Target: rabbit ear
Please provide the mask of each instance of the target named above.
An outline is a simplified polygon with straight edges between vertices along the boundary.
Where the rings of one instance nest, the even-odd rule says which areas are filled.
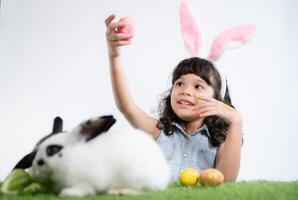
[[[58,115],[57,117],[55,117],[53,125],[52,134],[59,133],[63,131],[63,122],[62,117],[61,119]]]
[[[202,35],[199,24],[198,19],[194,11],[189,4],[187,0],[183,0],[180,6],[180,25],[183,41],[184,39],[184,45],[187,51],[193,56],[198,56],[199,54],[200,49],[202,45]]]
[[[227,49],[234,48],[238,47],[242,45],[251,38],[254,34],[256,29],[255,25],[241,25],[243,26],[239,26],[228,29],[225,31],[219,34],[214,41],[210,49],[208,57],[209,59],[214,61],[218,59],[221,54]]]
[[[32,166],[32,163],[36,155],[36,151],[34,151],[30,153],[25,156],[17,163],[13,169],[26,169]]]
[[[52,129],[52,133],[49,134],[40,139],[36,145],[35,144],[34,150],[37,150],[42,142],[49,138],[50,137],[56,134],[64,132],[63,131],[63,121],[61,117],[58,116],[54,118],[53,128]]]
[[[85,138],[85,141],[88,141],[93,139],[102,133],[107,132],[116,121],[116,119],[111,115],[107,115],[109,116],[102,116],[95,119],[91,119],[86,121],[87,122],[83,122],[80,126],[79,134]]]

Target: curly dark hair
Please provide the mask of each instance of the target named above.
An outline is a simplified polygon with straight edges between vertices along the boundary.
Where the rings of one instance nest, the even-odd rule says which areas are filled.
[[[230,106],[234,108],[231,102],[227,86],[224,98],[222,98],[220,94],[221,84],[221,80],[220,75],[214,66],[210,61],[197,57],[193,57],[181,61],[175,68],[172,73],[172,86],[171,88],[162,99],[160,103],[158,108],[159,116],[159,120],[157,126],[159,129],[163,129],[166,135],[170,135],[173,134],[172,126],[172,122],[176,122],[180,124],[186,123],[176,115],[171,106],[171,94],[174,83],[178,79],[183,75],[188,74],[193,74],[197,75],[203,79],[207,84],[213,88],[214,92],[214,98],[221,101]],[[213,146],[217,147],[225,140],[228,128],[229,125],[221,118],[216,116],[205,117],[204,122],[207,126],[210,134],[210,142]]]

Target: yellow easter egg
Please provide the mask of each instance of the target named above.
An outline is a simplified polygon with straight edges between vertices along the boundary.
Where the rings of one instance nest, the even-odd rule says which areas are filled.
[[[198,183],[200,175],[198,171],[196,169],[192,168],[188,168],[190,167],[186,168],[185,168],[180,171],[179,176],[179,180],[181,184],[181,185],[186,186],[194,186]]]

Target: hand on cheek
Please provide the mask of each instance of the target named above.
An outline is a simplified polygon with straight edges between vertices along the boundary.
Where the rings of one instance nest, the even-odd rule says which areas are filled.
[[[198,116],[204,118],[202,117],[216,116],[220,117],[229,124],[234,123],[238,123],[242,122],[242,119],[240,114],[237,110],[226,104],[211,97],[204,95],[201,94],[196,96],[197,105],[193,110],[194,114]]]

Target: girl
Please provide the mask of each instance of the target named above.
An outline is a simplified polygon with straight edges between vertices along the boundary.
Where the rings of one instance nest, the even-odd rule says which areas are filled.
[[[152,135],[162,149],[172,169],[172,180],[177,181],[180,170],[186,167],[193,167],[200,171],[206,168],[214,167],[223,173],[226,181],[235,181],[237,177],[240,165],[242,122],[241,114],[231,106],[228,88],[223,99],[220,94],[221,83],[219,74],[210,61],[195,57],[187,59],[180,62],[173,72],[172,82],[172,86],[169,93],[162,101],[160,107],[160,115],[159,119],[155,119],[147,114],[134,102],[124,75],[120,60],[120,48],[125,45],[129,45],[133,37],[133,33],[116,33],[115,29],[125,26],[125,22],[113,22],[115,15],[111,15],[105,21],[107,29],[106,34],[110,66],[111,78],[114,97],[117,106],[120,111],[134,128],[140,129]]]

